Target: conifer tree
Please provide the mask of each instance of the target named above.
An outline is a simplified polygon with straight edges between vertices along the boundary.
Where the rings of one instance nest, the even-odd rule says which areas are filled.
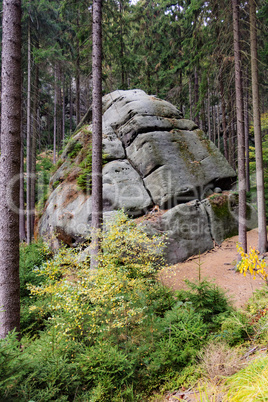
[[[98,264],[97,261],[97,256],[99,249],[99,231],[101,230],[103,209],[102,206],[102,0],[93,0],[93,38],[92,61],[93,85],[93,89],[92,116],[93,120],[92,137],[92,225],[91,223],[92,237],[91,268],[96,268]]]
[[[267,231],[266,226],[265,203],[264,182],[263,159],[262,144],[260,115],[259,94],[258,72],[257,53],[257,39],[256,16],[256,9],[255,0],[249,0],[250,10],[250,33],[251,55],[251,64],[252,86],[253,108],[254,133],[255,143],[256,170],[257,192],[258,220],[258,248],[259,252],[264,253],[267,248]]]
[[[5,338],[9,332],[13,330],[20,331],[20,294],[19,271],[19,186],[20,161],[21,109],[21,0],[3,0],[2,45],[2,87],[1,102],[2,106],[1,115],[1,146],[0,169],[1,173],[0,190],[0,254],[1,256],[0,265],[0,338]]]
[[[244,136],[243,113],[243,101],[242,86],[241,65],[240,42],[239,17],[239,6],[237,0],[232,0],[233,20],[234,47],[235,69],[235,77],[236,99],[237,125],[238,151],[238,180],[239,202],[238,226],[239,228],[239,241],[244,250],[247,251],[246,217],[246,191],[245,168],[245,141]]]

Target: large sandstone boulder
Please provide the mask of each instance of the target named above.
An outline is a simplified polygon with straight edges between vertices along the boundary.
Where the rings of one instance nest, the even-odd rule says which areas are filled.
[[[224,223],[224,218],[219,218],[205,197],[213,192],[215,187],[219,187],[223,190],[229,190],[237,177],[234,171],[216,147],[192,121],[183,119],[176,107],[167,102],[151,96],[140,90],[116,91],[103,97],[103,152],[104,156],[103,181],[104,215],[107,220],[117,209],[124,209],[126,213],[133,217],[145,215],[157,204],[162,210],[167,210],[153,226],[146,221],[145,230],[152,231],[167,232],[170,240],[168,250],[169,255],[168,260],[174,262],[185,259],[191,255],[211,248],[214,241],[221,242],[232,225],[237,226],[236,219],[233,224]],[[42,236],[50,236],[54,233],[67,244],[75,244],[90,235],[91,217],[90,173],[88,167],[91,150],[91,125],[81,129],[69,142],[63,152],[57,170],[51,179],[52,190],[39,223],[39,231]],[[81,176],[88,178],[89,186],[81,187]]]
[[[167,211],[160,211],[159,213],[146,215],[141,223],[144,231],[150,235],[160,235],[166,232],[168,239],[166,254],[166,259],[169,264],[174,264],[179,261],[183,261],[191,256],[200,254],[222,243],[224,239],[236,235],[238,231],[238,198],[228,191],[221,194],[214,194],[207,198],[201,201],[195,200],[182,204],[176,206]],[[256,227],[257,221],[256,211],[248,204],[247,211],[247,228],[250,229]]]

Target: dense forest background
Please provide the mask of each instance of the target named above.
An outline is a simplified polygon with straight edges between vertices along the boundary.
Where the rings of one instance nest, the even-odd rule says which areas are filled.
[[[103,4],[103,94],[118,89],[140,88],[174,104],[181,110],[186,118],[193,119],[221,149],[232,165],[236,163],[235,149],[236,133],[234,58],[232,23],[232,8],[229,1],[210,1],[198,0],[174,2],[162,0],[158,2],[141,0],[134,4],[126,0],[116,1],[106,0]],[[23,123],[25,139],[27,130],[32,132],[31,137],[37,139],[38,149],[52,148],[56,137],[57,148],[60,149],[66,136],[73,131],[91,105],[92,81],[92,7],[90,2],[69,0],[59,1],[32,1],[23,1]],[[249,123],[252,117],[250,70],[250,42],[248,1],[240,3],[240,20],[244,101],[245,107],[245,132],[249,133]],[[267,109],[267,1],[261,0],[257,7],[259,75],[261,106],[262,113]]]
[[[166,401],[166,391],[172,391],[175,399],[183,399],[187,390],[200,393],[200,400],[237,402],[268,399],[267,367],[268,317],[268,290],[266,217],[262,218],[265,229],[262,255],[253,249],[247,254],[243,243],[238,249],[240,255],[234,263],[233,275],[245,274],[259,275],[265,286],[255,293],[244,310],[237,310],[220,288],[202,278],[202,261],[194,262],[199,278],[197,282],[186,281],[187,289],[174,292],[163,286],[159,279],[159,270],[165,266],[163,254],[166,238],[150,237],[120,210],[101,235],[101,247],[98,257],[98,269],[90,269],[92,259],[85,252],[86,243],[76,248],[64,246],[55,253],[48,244],[33,239],[35,224],[49,193],[49,179],[59,166],[59,156],[63,147],[92,106],[92,3],[84,0],[22,0],[22,70],[20,63],[20,0],[5,0],[2,25],[3,43],[2,56],[0,222],[0,399],[7,401],[71,401],[110,402]],[[184,0],[180,2],[141,0],[134,3],[126,1],[98,0],[97,5],[103,4],[102,28],[103,32],[102,87],[105,94],[117,89],[140,88],[172,103],[189,119],[193,119],[222,152],[238,174],[239,222],[241,193],[246,193],[240,166],[246,166],[247,196],[254,202],[264,201],[264,195],[253,198],[257,178],[264,171],[264,184],[268,189],[268,100],[267,96],[268,74],[268,5],[267,0],[260,0],[255,11],[255,1],[224,1]],[[259,90],[262,129],[258,138],[254,117],[260,114],[251,89],[254,83]],[[252,37],[252,14],[257,17],[257,50]],[[253,76],[252,51],[258,50],[258,74]],[[20,214],[11,208],[9,194],[16,205],[20,202]],[[237,91],[242,72],[242,94]],[[258,140],[264,153],[256,152]],[[13,178],[20,176],[20,183],[14,183]],[[20,91],[20,75],[23,84]]]

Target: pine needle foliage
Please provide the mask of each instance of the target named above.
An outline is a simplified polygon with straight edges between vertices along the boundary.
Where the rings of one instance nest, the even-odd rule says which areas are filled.
[[[178,300],[171,291],[162,286],[158,279],[158,270],[164,265],[163,256],[165,237],[149,237],[121,211],[106,226],[103,232],[102,250],[99,256],[99,268],[95,271],[90,270],[90,258],[86,249],[61,248],[58,253],[48,259],[40,257],[42,261],[34,266],[29,265],[29,270],[33,276],[25,292],[31,292],[28,302],[32,321],[25,325],[24,335],[19,346],[14,333],[0,343],[0,399],[16,401],[67,401],[71,400],[95,402],[144,401],[152,391],[160,388],[166,384],[185,384],[188,376],[193,377],[192,367],[201,348],[206,344],[211,328],[212,313],[222,311],[216,306],[224,300],[219,296],[213,298],[209,285],[199,288],[203,305],[191,298],[196,289],[190,290],[185,300]]]
[[[232,310],[230,306],[230,302],[224,292],[217,286],[205,280],[203,280],[196,282],[192,282],[186,279],[186,283],[189,289],[187,290],[182,290],[176,293],[177,299],[186,302],[191,303],[195,312],[199,313],[205,322],[213,327],[217,320],[217,316]]]

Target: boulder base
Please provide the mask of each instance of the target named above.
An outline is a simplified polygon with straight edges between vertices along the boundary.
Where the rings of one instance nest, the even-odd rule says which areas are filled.
[[[166,259],[171,263],[183,260],[194,254],[210,249],[215,242],[219,243],[237,229],[237,222],[234,211],[235,207],[229,202],[225,209],[213,201],[215,189],[220,188],[223,193],[217,195],[229,199],[224,193],[230,189],[236,178],[234,171],[216,147],[192,121],[182,118],[181,112],[174,105],[138,90],[116,91],[103,97],[103,191],[105,219],[109,219],[116,210],[123,209],[131,217],[144,216],[143,228],[149,232],[167,233],[169,240]],[[51,237],[55,232],[60,239],[70,245],[74,245],[90,236],[91,226],[90,162],[91,158],[91,125],[82,128],[69,142],[63,151],[59,167],[51,179],[51,193],[39,223],[39,232],[44,237]],[[160,216],[152,222],[148,217],[155,205],[162,210]]]

